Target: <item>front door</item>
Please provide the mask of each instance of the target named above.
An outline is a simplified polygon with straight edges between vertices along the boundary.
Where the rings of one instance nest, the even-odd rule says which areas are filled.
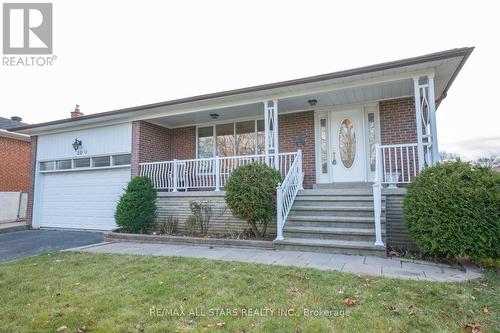
[[[330,153],[331,173],[330,171],[331,182],[357,182],[366,181],[366,166],[365,139],[364,135],[365,131],[363,117],[363,112],[362,107],[358,109],[355,108],[346,110],[330,112]]]

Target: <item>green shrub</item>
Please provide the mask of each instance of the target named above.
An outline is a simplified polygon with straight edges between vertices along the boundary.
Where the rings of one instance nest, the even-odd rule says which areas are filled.
[[[246,164],[235,169],[225,184],[225,189],[226,193],[225,198],[227,204],[234,216],[248,221],[254,233],[257,237],[265,236],[268,223],[270,223],[276,215],[276,188],[282,177],[280,172],[266,165],[257,163]],[[258,225],[262,225],[262,233],[259,229]]]
[[[442,163],[425,169],[408,187],[408,191],[404,201],[404,219],[410,233],[421,250],[429,254],[451,258],[466,256],[478,258],[489,257],[499,257],[500,250],[500,175],[487,168],[479,167],[472,167],[468,163],[460,162]]]
[[[195,233],[197,229],[198,225],[198,221],[196,217],[194,215],[190,215],[185,221],[185,226],[187,234],[191,235]]]
[[[178,218],[177,218],[173,216],[168,216],[165,218],[157,219],[156,222],[156,231],[160,234],[170,235],[174,235],[177,231],[178,222]]]
[[[156,216],[156,192],[149,178],[141,176],[142,177],[135,177],[129,182],[125,193],[121,196],[115,212],[115,220],[117,225],[121,227],[124,231],[134,233],[145,232],[151,228],[154,224]]]

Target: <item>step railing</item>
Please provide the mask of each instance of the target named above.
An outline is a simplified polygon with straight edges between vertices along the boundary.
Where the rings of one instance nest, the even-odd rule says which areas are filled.
[[[299,149],[297,154],[284,179],[283,182],[278,185],[276,199],[277,197],[277,235],[276,240],[283,240],[283,228],[296,196],[299,190],[303,189],[302,153]]]
[[[264,163],[268,165],[276,167],[285,178],[288,173],[299,153],[296,152],[278,154],[278,160],[275,165],[275,155],[254,155],[223,157],[206,158],[140,163],[140,175],[149,177],[156,189],[177,192],[178,190],[199,189],[213,190],[218,191],[225,186],[227,180],[233,171],[239,166],[251,163]]]
[[[376,238],[375,245],[383,246],[381,224],[382,199],[381,194],[383,185],[390,185],[394,186],[398,184],[406,184],[411,183],[423,167],[432,164],[430,157],[430,143],[423,143],[424,158],[420,167],[418,156],[418,147],[417,143],[411,143],[409,144],[381,145],[376,145],[375,154],[375,174],[373,186],[374,213],[375,221],[375,230]]]

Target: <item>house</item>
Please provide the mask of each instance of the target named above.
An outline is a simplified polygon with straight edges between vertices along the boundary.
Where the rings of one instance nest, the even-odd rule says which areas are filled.
[[[158,201],[160,215],[186,216],[186,203],[194,197],[223,201],[223,189],[227,178],[237,166],[251,162],[265,163],[279,169],[285,179],[277,190],[278,208],[276,228],[276,247],[350,253],[385,253],[385,246],[405,242],[405,233],[401,218],[401,203],[404,196],[404,185],[410,183],[421,170],[439,161],[438,136],[435,112],[474,48],[460,48],[376,65],[281,82],[203,95],[84,116],[77,106],[71,118],[22,127],[15,130],[31,136],[32,153],[30,194],[28,218],[34,227],[101,229],[115,229],[113,215],[118,198],[131,177],[141,175],[149,176],[160,193]]]
[[[21,122],[22,119],[14,116],[9,119],[0,117],[0,192],[28,192],[30,173],[29,171],[30,155],[30,137],[26,135],[18,133],[10,132],[8,130],[27,125]]]
[[[17,220],[24,218],[26,211],[26,199],[29,186],[30,170],[30,136],[12,132],[6,130],[27,125],[21,122],[22,119],[14,116],[9,119],[0,117],[0,224]]]

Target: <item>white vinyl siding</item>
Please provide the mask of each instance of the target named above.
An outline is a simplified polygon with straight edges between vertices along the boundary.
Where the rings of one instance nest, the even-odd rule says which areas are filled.
[[[37,153],[38,171],[36,175],[33,220],[34,227],[110,230],[116,227],[114,219],[114,215],[117,203],[131,177],[130,162],[132,131],[131,123],[44,135],[38,136]],[[76,140],[83,142],[79,150],[74,149],[72,143]]]

